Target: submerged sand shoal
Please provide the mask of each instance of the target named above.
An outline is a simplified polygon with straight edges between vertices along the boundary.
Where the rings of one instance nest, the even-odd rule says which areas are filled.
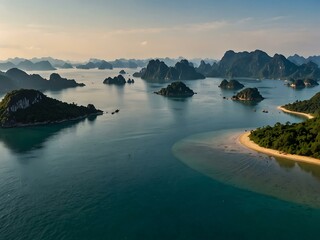
[[[239,142],[246,147],[253,150],[269,155],[288,159],[296,161],[320,165],[320,159],[318,159],[310,157],[298,155],[284,153],[277,150],[261,147],[249,139],[250,132],[245,132],[238,137]]]
[[[288,113],[300,116],[305,117],[309,119],[315,118],[314,117],[314,116],[310,114],[299,112],[289,110],[281,106],[278,106],[277,108],[282,111]]]

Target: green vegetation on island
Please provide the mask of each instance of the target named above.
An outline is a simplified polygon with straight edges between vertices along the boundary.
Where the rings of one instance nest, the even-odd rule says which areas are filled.
[[[28,126],[61,122],[69,120],[74,120],[87,117],[91,115],[98,115],[104,113],[100,110],[97,110],[91,103],[87,107],[83,106],[78,106],[74,103],[70,104],[54,99],[48,97],[39,91],[33,90],[22,89],[20,90],[16,90],[6,94],[5,98],[0,103],[0,127],[6,128],[11,127]]]
[[[203,79],[205,78],[202,74],[197,72],[194,67],[192,63],[190,63],[186,60],[181,60],[180,62],[176,63],[174,67],[168,67],[164,62],[157,59],[157,60],[150,60],[146,68],[143,68],[140,72],[134,73],[133,77],[140,77],[145,80],[153,82],[169,81],[176,80],[190,80]]]
[[[170,97],[190,97],[194,95],[195,94],[193,90],[192,90],[188,87],[182,82],[178,81],[179,82],[174,82],[169,85],[165,88],[163,88],[159,91],[154,93],[165,96]]]
[[[301,101],[297,101],[293,103],[284,105],[283,107],[288,110],[292,111],[305,113],[315,115],[319,115],[320,111],[320,92],[316,94],[311,98],[312,99]]]
[[[280,54],[276,54],[272,57],[260,50],[256,50],[252,52],[235,52],[231,50],[226,52],[219,63],[214,63],[211,65],[202,61],[200,65],[196,70],[207,77],[217,77],[230,78],[241,77],[271,79],[286,79],[290,78],[297,79],[304,79],[309,78],[317,80],[320,79],[320,69],[317,64],[310,62],[305,63],[301,65],[297,65],[290,61]]]
[[[287,84],[289,86],[296,89],[299,89],[307,87],[314,87],[319,85],[319,83],[313,79],[308,78],[304,80],[300,79],[294,80],[295,79],[290,79]]]
[[[232,100],[239,101],[248,101],[255,102],[262,101],[264,99],[261,95],[257,88],[247,88],[237,93],[234,97],[233,95]]]
[[[225,79],[220,83],[219,87],[222,89],[234,90],[238,90],[244,88],[244,85],[240,83],[240,82],[236,80],[232,80],[228,81]]]
[[[131,84],[135,82],[134,79],[130,79],[130,77],[127,82],[126,79],[121,75],[119,75],[112,78],[113,77],[110,77],[106,78],[103,82],[104,84],[115,85],[125,85],[127,83]]]
[[[320,120],[319,116],[320,108],[320,91],[310,99],[303,101],[297,101],[293,103],[282,106],[284,108],[291,111],[300,112],[315,115],[316,117],[301,123],[290,124],[288,121],[286,124],[276,123],[273,127],[269,126],[259,128],[251,132],[250,139],[260,146],[263,147],[278,150],[285,153],[314,157],[315,158],[320,158]]]
[[[320,118],[314,118],[301,123],[297,123],[291,124],[289,122],[285,124],[277,123],[272,127],[268,126],[256,129],[257,130],[252,131],[249,137],[255,143],[262,147],[273,149],[284,153],[301,155],[308,156],[316,158],[320,158]]]

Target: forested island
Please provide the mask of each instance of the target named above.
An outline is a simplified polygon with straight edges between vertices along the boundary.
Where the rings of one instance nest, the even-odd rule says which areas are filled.
[[[41,92],[36,90],[24,89],[19,90],[15,90],[7,94],[0,103],[0,127],[5,128],[28,126],[61,122],[71,120],[81,119],[93,115],[99,115],[104,113],[100,110],[96,109],[94,105],[90,104],[87,107],[83,106],[78,106],[74,103],[70,104],[48,97]]]
[[[260,93],[257,88],[246,88],[238,93],[232,97],[232,100],[239,101],[248,101],[255,102],[262,101],[264,98]]]
[[[320,158],[320,118],[314,118],[301,123],[293,123],[295,124],[285,123],[287,124],[276,123],[273,127],[269,126],[259,128],[251,132],[249,138],[259,146],[276,150],[286,153],[291,154],[295,154],[304,156],[308,156],[316,158]]]
[[[320,92],[316,94],[313,97],[308,100],[301,101],[297,101],[293,103],[287,104],[283,106],[282,107],[288,110],[296,112],[300,112],[313,115],[318,116],[320,112]]]
[[[182,82],[178,81],[179,82],[174,82],[169,85],[165,88],[163,88],[157,92],[155,92],[156,94],[165,96],[170,97],[190,97],[194,95],[195,94],[193,90],[192,90],[188,87]]]
[[[319,85],[318,82],[313,79],[303,79],[305,80],[300,79],[294,80],[295,79],[290,79],[287,84],[289,86],[293,88],[299,89],[307,87],[314,87]]]
[[[114,78],[110,77],[106,78],[103,82],[104,84],[115,85],[125,85],[127,83],[131,84],[135,82],[134,79],[128,78],[127,82],[126,79],[121,75],[120,75],[113,77]]]
[[[236,80],[232,80],[228,81],[225,79],[220,83],[219,87],[222,89],[233,90],[238,90],[244,88],[244,85],[240,83],[240,82]]]
[[[282,106],[283,108],[291,111],[309,114],[313,114],[315,117],[304,122],[291,124],[288,122],[284,124],[276,123],[273,127],[267,126],[253,130],[249,136],[250,140],[262,147],[277,150],[285,154],[294,154],[316,158],[320,158],[320,120],[319,116],[320,106],[320,93],[318,93],[309,100],[300,101]]]

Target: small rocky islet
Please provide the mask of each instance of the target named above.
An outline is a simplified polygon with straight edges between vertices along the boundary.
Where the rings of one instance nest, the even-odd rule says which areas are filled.
[[[120,75],[113,77],[114,78],[110,77],[106,78],[103,82],[104,84],[115,85],[125,85],[126,83],[131,84],[135,83],[134,79],[129,78],[126,82],[126,79],[121,75]]]
[[[300,89],[308,87],[314,87],[319,85],[319,84],[316,80],[308,78],[304,79],[289,79],[286,84],[286,85],[295,89]]]
[[[263,100],[264,98],[260,93],[257,88],[246,88],[238,93],[232,97],[232,100],[237,101],[247,101],[258,102]]]
[[[185,85],[183,82],[179,81],[178,82],[174,82],[170,84],[165,88],[163,88],[157,92],[153,92],[156,94],[168,97],[190,97],[194,95],[195,93],[195,92]]]
[[[219,87],[222,89],[233,90],[238,90],[244,88],[244,85],[240,83],[240,82],[236,80],[232,80],[228,81],[225,79],[220,83]]]

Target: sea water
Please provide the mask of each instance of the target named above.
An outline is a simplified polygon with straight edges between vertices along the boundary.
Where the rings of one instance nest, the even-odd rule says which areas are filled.
[[[108,70],[57,70],[61,76],[85,83],[87,87],[81,87],[59,91],[44,92],[49,96],[63,101],[85,105],[91,103],[106,113],[102,116],[73,122],[44,126],[0,130],[0,239],[185,239],[313,239],[318,233],[318,223],[320,219],[319,201],[309,199],[317,195],[311,191],[320,187],[318,167],[269,158],[243,149],[232,147],[232,140],[226,141],[235,133],[278,122],[299,122],[303,119],[280,112],[275,107],[286,103],[309,98],[319,91],[319,87],[300,90],[294,90],[284,85],[282,80],[241,80],[248,87],[257,87],[266,99],[255,105],[251,105],[230,101],[234,91],[223,91],[218,86],[222,79],[208,78],[204,80],[183,81],[198,94],[186,99],[167,98],[153,93],[168,84],[162,83],[149,83],[135,77],[135,83],[122,86],[103,85],[103,80],[109,76],[116,76],[120,69]],[[206,149],[195,149],[196,144],[186,145],[181,143],[205,141]],[[297,198],[298,185],[302,187],[307,183],[312,185],[299,191],[306,197]],[[48,79],[50,72],[37,72]],[[128,73],[125,77],[133,74],[134,70],[125,69]],[[110,114],[117,109],[121,111],[116,114]]]

